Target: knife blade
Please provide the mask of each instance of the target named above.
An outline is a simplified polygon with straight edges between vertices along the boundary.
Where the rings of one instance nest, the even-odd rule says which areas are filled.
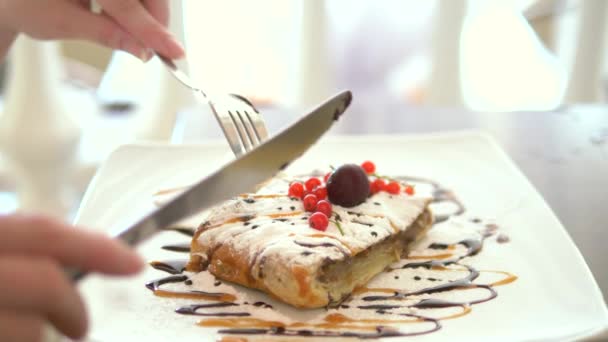
[[[352,99],[351,91],[344,91],[334,96],[270,139],[211,174],[165,204],[145,216],[134,224],[111,235],[133,246],[149,238],[168,226],[211,207],[225,200],[254,189],[259,184],[267,180],[283,169],[309,149],[338,119],[349,105]],[[85,277],[86,272],[75,270],[66,271],[74,282]]]

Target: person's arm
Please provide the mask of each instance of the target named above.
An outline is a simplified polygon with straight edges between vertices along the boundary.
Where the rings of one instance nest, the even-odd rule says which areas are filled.
[[[0,30],[0,62],[3,61],[7,54],[9,50],[11,45],[15,39],[17,35],[17,34],[11,31],[7,30]]]

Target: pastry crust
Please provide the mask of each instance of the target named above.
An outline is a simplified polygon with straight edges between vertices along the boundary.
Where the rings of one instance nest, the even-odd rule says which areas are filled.
[[[191,272],[207,269],[218,278],[261,290],[298,308],[316,308],[335,305],[347,298],[355,288],[362,286],[392,263],[407,254],[408,246],[424,234],[432,224],[433,218],[428,208],[430,197],[403,194],[393,195],[383,192],[373,195],[365,202],[353,208],[344,208],[334,204],[332,220],[339,221],[343,236],[335,223],[331,223],[325,232],[316,231],[309,226],[308,219],[310,213],[305,212],[301,200],[287,197],[286,192],[290,179],[279,177],[255,194],[244,195],[227,202],[213,210],[208,220],[199,227],[192,241],[190,262],[188,268]]]

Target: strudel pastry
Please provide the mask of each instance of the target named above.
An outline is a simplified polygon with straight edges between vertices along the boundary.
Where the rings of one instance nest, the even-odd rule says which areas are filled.
[[[191,255],[188,268],[191,272],[207,269],[218,278],[260,290],[296,307],[305,308],[315,308],[339,304],[350,295],[355,288],[365,285],[370,279],[407,253],[409,245],[423,234],[432,225],[433,217],[428,208],[431,198],[402,191],[395,192],[381,191],[366,195],[361,203],[347,207],[332,202],[327,222],[322,222],[320,227],[311,222],[311,204],[292,194],[290,186],[295,180],[283,175],[275,178],[265,185],[256,193],[242,195],[226,202],[212,210],[208,218],[198,229],[191,243]],[[317,184],[320,191],[317,200],[324,197],[323,184]],[[322,176],[312,183],[321,183]]]

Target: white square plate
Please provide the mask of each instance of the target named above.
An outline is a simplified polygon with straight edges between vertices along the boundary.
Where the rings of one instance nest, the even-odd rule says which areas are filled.
[[[292,172],[306,172],[316,168],[371,159],[387,174],[417,176],[432,179],[453,190],[466,206],[469,215],[496,220],[510,238],[510,243],[486,247],[474,262],[515,273],[519,278],[515,283],[499,288],[499,298],[476,306],[469,315],[453,320],[442,321],[443,328],[438,332],[413,338],[428,341],[465,340],[546,341],[579,339],[599,334],[608,327],[608,310],[592,274],[564,228],[537,192],[491,138],[481,133],[463,133],[410,136],[375,136],[326,138],[290,167]],[[154,208],[152,194],[160,189],[190,184],[213,171],[229,159],[229,152],[224,143],[191,146],[145,145],[125,146],[114,152],[98,173],[88,190],[78,215],[76,224],[97,229],[112,229],[126,226]],[[92,339],[102,341],[136,340],[147,341],[214,341],[219,337],[196,325],[197,318],[174,314],[178,299],[157,298],[144,288],[144,282],[163,276],[157,271],[150,268],[138,276],[128,279],[111,279],[92,276],[81,284],[92,316]],[[174,259],[176,255],[158,248],[163,244],[181,241],[173,232],[164,232],[138,247],[146,260]]]

